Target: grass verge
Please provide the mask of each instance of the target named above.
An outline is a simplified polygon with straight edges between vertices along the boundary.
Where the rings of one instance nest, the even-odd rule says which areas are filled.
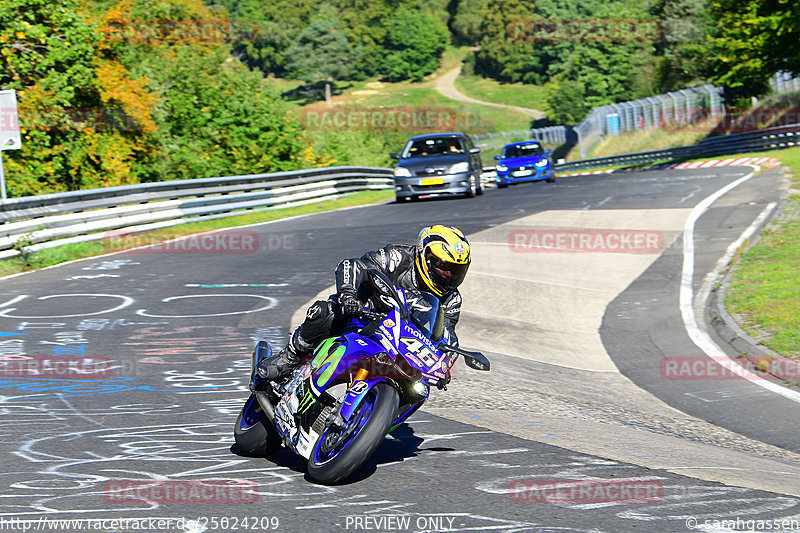
[[[675,130],[655,129],[627,132],[616,135],[608,135],[594,147],[588,157],[591,158],[606,157],[623,154],[662,149],[672,148],[696,144],[708,134],[712,126],[708,126],[708,130],[694,128],[682,130]],[[572,151],[577,156],[577,148]]]
[[[725,302],[727,309],[745,331],[767,347],[787,357],[800,358],[800,241],[800,147],[785,150],[754,154],[742,154],[742,156],[772,156],[780,159],[783,164],[791,168],[791,188],[783,211],[762,234],[757,244],[744,253],[739,261],[734,267]]]
[[[488,78],[484,78],[473,75],[462,75],[455,79],[456,88],[464,94],[473,98],[495,103],[539,110],[547,112],[548,108],[546,101],[546,89],[540,86],[518,83],[504,83]]]
[[[128,239],[106,238],[45,249],[0,261],[0,277],[27,271],[34,270],[73,260],[101,255],[135,247],[143,243],[155,244],[183,236],[218,229],[229,228],[272,221],[302,215],[325,212],[348,207],[377,204],[386,202],[394,198],[394,190],[388,189],[375,191],[364,191],[348,195],[338,199],[300,206],[283,208],[251,213],[244,212],[240,215],[229,217],[183,224],[137,234],[135,238]]]

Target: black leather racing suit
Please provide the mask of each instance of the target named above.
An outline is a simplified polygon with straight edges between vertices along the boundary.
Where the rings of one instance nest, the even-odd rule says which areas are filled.
[[[415,245],[390,244],[380,249],[365,253],[361,258],[341,260],[335,271],[337,293],[325,301],[317,301],[308,308],[305,321],[296,329],[289,342],[289,346],[296,356],[295,364],[299,362],[299,358],[310,353],[316,345],[324,339],[335,335],[341,331],[347,321],[338,302],[338,296],[346,293],[355,294],[363,303],[369,300],[368,269],[377,269],[386,275],[394,285],[412,293],[420,290],[414,265]],[[455,331],[455,326],[459,319],[461,307],[461,297],[459,292],[455,289],[441,297],[444,313],[444,338],[450,345],[458,345],[458,340]]]

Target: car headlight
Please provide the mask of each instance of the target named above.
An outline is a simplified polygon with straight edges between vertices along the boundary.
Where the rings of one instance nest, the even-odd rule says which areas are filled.
[[[543,167],[547,166],[548,162],[546,159],[541,159],[537,161],[533,164],[537,167]]]
[[[404,167],[399,167],[399,166],[395,168],[394,172],[394,176],[397,177],[411,177],[411,173],[408,168]]]
[[[506,165],[502,164],[497,164],[496,166],[496,170],[499,171],[503,172],[508,170],[508,168]]]
[[[469,163],[467,162],[461,162],[451,166],[450,171],[451,175],[452,174],[467,172],[469,169]]]

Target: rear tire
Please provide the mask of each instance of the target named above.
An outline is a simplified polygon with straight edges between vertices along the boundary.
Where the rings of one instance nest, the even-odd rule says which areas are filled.
[[[266,457],[278,451],[282,445],[282,440],[276,429],[272,425],[258,403],[257,399],[251,394],[241,411],[236,421],[234,432],[235,441],[242,455],[253,457]]]
[[[340,430],[333,430],[329,427],[320,436],[312,451],[308,461],[308,470],[310,477],[323,484],[331,484],[345,479],[358,469],[375,451],[388,433],[399,405],[399,393],[391,386],[383,382],[378,384],[369,391],[346,426]],[[351,434],[337,444],[335,438],[348,430],[353,430]],[[332,443],[331,449],[325,448]]]
[[[546,182],[551,183],[557,182],[555,177],[549,177],[551,178],[546,178]]]
[[[508,183],[497,182],[497,187],[500,189],[504,189],[508,187]]]

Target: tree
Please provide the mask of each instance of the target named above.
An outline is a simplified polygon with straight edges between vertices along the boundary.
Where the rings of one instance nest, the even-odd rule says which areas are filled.
[[[325,160],[307,150],[308,140],[297,118],[257,71],[253,71],[230,55],[230,46],[224,35],[202,34],[198,38],[182,39],[177,31],[175,35],[167,34],[154,41],[127,40],[117,43],[123,63],[134,72],[148,79],[150,91],[157,96],[154,115],[158,127],[149,138],[153,151],[137,161],[138,174],[142,181],[181,179],[290,170],[318,165]],[[121,0],[112,15],[125,25],[140,28],[147,28],[158,22],[177,29],[219,19],[198,0]]]
[[[289,170],[325,164],[329,159],[315,155],[297,117],[261,77],[230,55],[230,46],[220,33],[190,34],[195,25],[218,24],[220,15],[210,10],[199,0],[121,0],[109,6],[108,0],[3,0],[0,5],[0,88],[17,89],[24,148],[6,154],[9,193],[15,196],[161,180]]]
[[[778,71],[800,72],[800,3],[794,0],[712,0],[711,11],[716,26],[715,33],[710,39],[712,62],[715,81],[726,85],[745,96],[762,94],[768,90],[768,79]]]
[[[308,25],[312,15],[319,5],[316,0],[272,0],[268,3],[261,0],[222,0],[221,5],[227,9],[233,28],[240,28],[245,31],[232,40],[233,54],[251,67],[260,69],[264,74],[285,75],[287,59],[285,52],[295,40],[297,35]]]
[[[7,169],[9,190],[12,196],[58,192],[69,189],[127,184],[136,182],[134,167],[136,158],[148,149],[143,138],[154,129],[150,107],[153,101],[146,89],[146,80],[133,76],[105,46],[99,18],[83,5],[70,0],[8,0],[0,3],[0,65],[0,88],[16,89],[18,93],[21,131],[23,135],[23,148],[8,155]]]
[[[663,39],[656,43],[656,54],[659,59],[653,79],[656,92],[667,92],[704,82],[709,74],[709,60],[710,56],[706,39],[713,26],[706,0],[666,0],[661,4],[653,6],[652,13],[662,22]]]
[[[329,7],[325,7],[319,15],[312,19],[309,25],[299,36],[297,41],[287,50],[286,55],[288,59],[288,70],[293,76],[307,82],[323,81],[325,85],[325,99],[327,103],[331,103],[331,82],[335,80],[343,80],[348,78],[354,73],[351,65],[355,60],[356,54],[348,42],[345,33],[339,28],[339,21]]]
[[[481,37],[480,28],[482,18],[480,10],[481,4],[481,0],[457,0],[455,12],[451,17],[449,27],[454,37],[458,42],[470,45],[474,45],[478,43]]]
[[[553,111],[553,115],[549,118],[556,123],[561,124],[577,124],[586,114],[590,108],[587,104],[585,98],[586,91],[584,86],[577,82],[568,80],[554,85],[547,99],[547,104]]]
[[[437,69],[442,53],[448,44],[448,34],[446,26],[439,20],[429,13],[411,10],[401,6],[389,20],[385,46],[387,54],[383,69],[384,76],[391,81],[397,81],[407,79],[420,80]]]

